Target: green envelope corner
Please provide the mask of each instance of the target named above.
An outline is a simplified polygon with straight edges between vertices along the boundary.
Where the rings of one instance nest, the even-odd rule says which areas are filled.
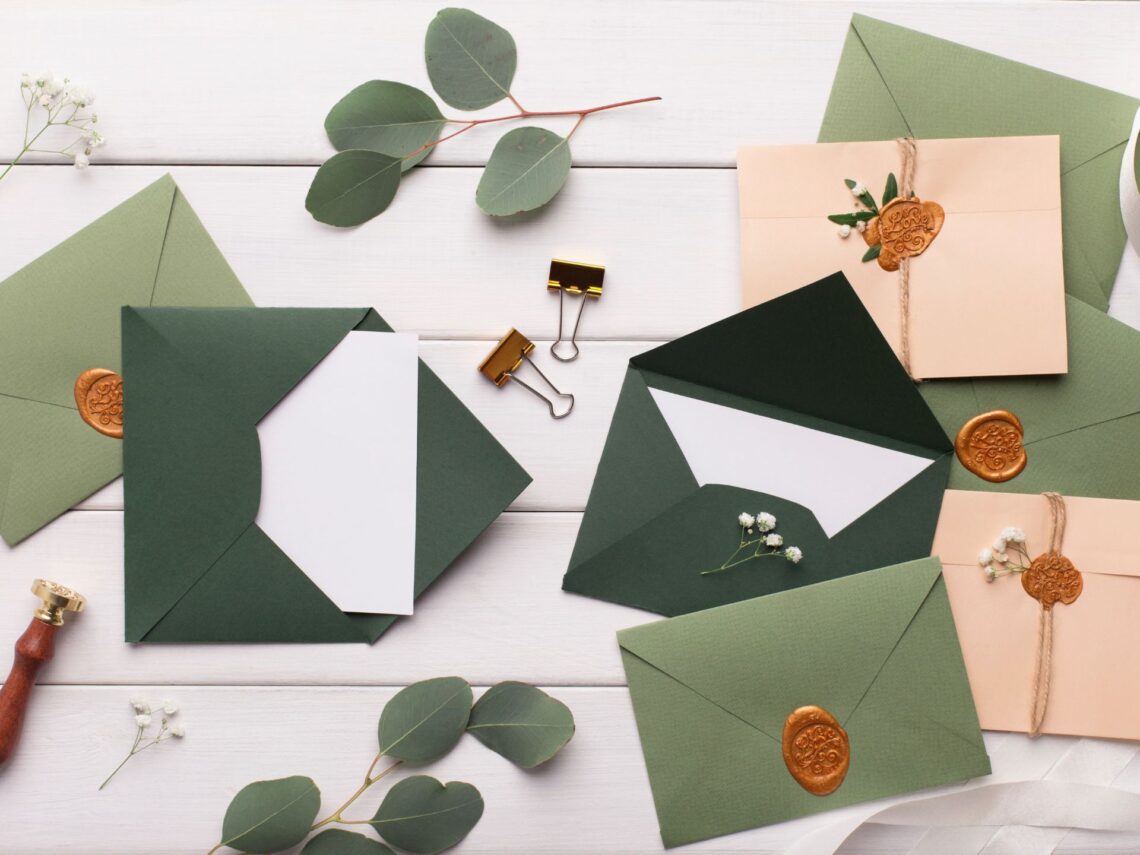
[[[1122,159],[1134,117],[1140,105],[1138,99],[856,13],[851,21],[819,136],[820,142],[892,139],[909,135],[919,139],[1036,135],[1059,135],[1061,140],[1061,176],[1065,282],[1067,293],[1106,312],[1126,238],[1120,210],[1119,179]]]
[[[261,464],[256,424],[352,330],[392,331],[372,309],[139,309],[123,308],[123,356],[128,415],[124,429],[126,584],[126,641],[140,642],[373,642],[395,622],[395,616],[342,613],[255,523],[260,497]],[[421,360],[419,364],[417,519],[415,591],[418,598],[531,481],[525,471]]]
[[[871,800],[988,774],[990,770],[938,560],[927,558],[620,631],[618,638],[663,839],[669,848]],[[842,784],[828,796],[817,796],[802,788],[789,772],[782,754],[783,724],[791,711],[808,704],[822,707],[837,718],[849,737],[850,767]]]

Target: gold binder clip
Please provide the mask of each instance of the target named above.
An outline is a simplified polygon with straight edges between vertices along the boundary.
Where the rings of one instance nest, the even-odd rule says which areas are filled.
[[[547,403],[553,418],[560,419],[570,414],[574,405],[574,395],[560,392],[538,367],[531,360],[529,355],[534,349],[534,344],[512,327],[479,366],[479,371],[498,387],[503,387],[509,380],[513,380]],[[520,367],[524,359],[529,363],[554,393],[556,397],[569,399],[569,407],[559,415],[556,411],[554,401],[546,396],[514,374]]]
[[[605,267],[601,266],[554,259],[551,264],[547,287],[549,291],[558,291],[560,300],[559,307],[559,327],[558,338],[551,346],[551,353],[557,359],[564,362],[570,362],[577,358],[579,354],[576,338],[583,311],[588,298],[598,299],[602,295]],[[572,355],[564,356],[559,355],[557,348],[563,341],[563,307],[565,293],[582,296],[582,301],[569,342],[573,349]]]

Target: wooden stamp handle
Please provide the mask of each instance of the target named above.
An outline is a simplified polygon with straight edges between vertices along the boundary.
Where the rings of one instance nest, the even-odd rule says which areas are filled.
[[[37,673],[42,665],[51,660],[54,654],[54,644],[57,627],[34,617],[28,628],[15,644],[15,658],[11,671],[0,692],[0,765],[4,764],[12,754],[19,739],[31,690]]]

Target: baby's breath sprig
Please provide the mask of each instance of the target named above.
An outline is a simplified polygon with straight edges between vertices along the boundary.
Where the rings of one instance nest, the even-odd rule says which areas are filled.
[[[1029,569],[1032,562],[1025,545],[1026,537],[1021,528],[1007,527],[1001,532],[992,545],[981,550],[978,560],[980,565],[984,570],[987,582],[992,582],[1001,576],[1012,575],[1024,572]]]
[[[20,92],[26,108],[26,114],[22,149],[0,173],[1,180],[29,153],[53,154],[71,160],[77,169],[87,168],[94,150],[106,144],[105,137],[94,128],[98,121],[97,115],[87,112],[96,99],[91,90],[65,78],[60,82],[49,71],[38,75],[22,74],[20,82]],[[77,135],[63,148],[45,148],[47,140],[40,141],[52,128],[73,130]],[[42,110],[43,124],[37,128],[33,126],[33,116]]]
[[[166,699],[153,710],[151,705],[145,699],[136,696],[129,700],[135,715],[136,733],[133,745],[125,758],[99,787],[100,791],[104,789],[129,760],[139,753],[170,738],[182,739],[185,735],[185,729],[182,724],[172,724],[171,720],[178,712],[178,708],[172,700]],[[157,715],[160,722],[158,733],[148,738],[147,734]]]
[[[728,570],[752,560],[767,557],[781,557],[793,564],[798,564],[803,558],[802,550],[795,546],[784,546],[783,536],[774,532],[777,522],[776,517],[767,512],[762,512],[754,516],[746,512],[742,512],[737,519],[740,529],[740,542],[738,547],[719,567],[703,571],[699,575],[710,575]]]

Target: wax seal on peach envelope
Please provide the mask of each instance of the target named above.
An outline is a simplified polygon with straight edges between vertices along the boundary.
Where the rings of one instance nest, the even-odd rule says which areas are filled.
[[[1017,476],[1027,465],[1027,456],[1023,443],[1024,432],[1021,422],[1012,412],[1005,410],[994,410],[974,416],[962,426],[955,439],[955,449],[957,457],[964,467],[979,477],[992,482],[1005,482]]]
[[[123,380],[117,373],[104,368],[92,368],[81,373],[75,383],[74,392],[76,404],[81,418],[96,431],[110,437],[121,439],[123,435]]]
[[[863,235],[868,246],[882,245],[877,261],[884,270],[897,271],[903,258],[914,257],[922,254],[931,244],[939,233],[945,220],[945,211],[937,202],[921,200],[913,196],[908,199],[897,197],[888,202],[874,219],[869,221]]]
[[[1050,610],[1058,602],[1067,605],[1076,601],[1083,591],[1083,577],[1068,558],[1058,552],[1047,552],[1034,559],[1027,570],[1022,573],[1021,580],[1023,588],[1030,596],[1039,601],[1044,610]]]
[[[810,705],[797,708],[786,719],[783,731],[782,746],[784,761],[791,775],[808,792],[822,796],[833,792],[843,783],[850,764],[850,747],[847,733],[835,718],[826,710],[818,706]]]

